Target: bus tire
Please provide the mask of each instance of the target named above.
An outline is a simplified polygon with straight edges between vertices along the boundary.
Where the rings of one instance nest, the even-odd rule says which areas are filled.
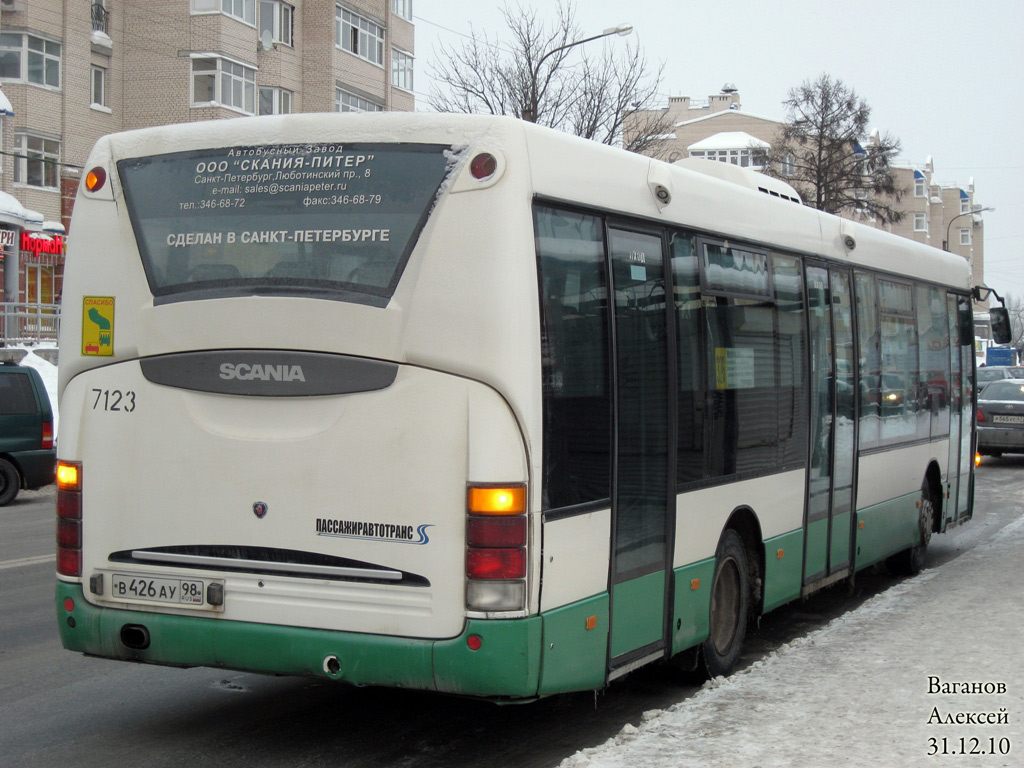
[[[0,506],[5,506],[11,503],[16,497],[20,489],[20,475],[17,469],[12,463],[5,459],[0,459]]]
[[[926,480],[921,489],[921,498],[919,512],[919,542],[915,545],[896,554],[887,560],[887,565],[896,572],[907,575],[915,575],[921,571],[924,566],[927,550],[933,529],[935,508],[927,481]]]
[[[728,674],[736,664],[741,651],[746,631],[750,600],[750,584],[746,550],[738,533],[732,529],[727,529],[723,534],[716,553],[715,567],[711,590],[709,625],[709,635],[701,647],[701,660],[704,671],[711,678]]]

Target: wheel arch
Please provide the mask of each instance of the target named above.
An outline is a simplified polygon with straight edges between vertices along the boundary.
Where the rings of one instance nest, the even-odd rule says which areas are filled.
[[[733,510],[722,532],[732,529],[739,535],[747,555],[748,577],[752,592],[750,607],[751,618],[755,619],[763,613],[765,560],[762,529],[758,517],[749,505],[741,505]]]
[[[941,470],[937,461],[933,458],[929,463],[924,476],[922,486],[927,488],[933,504],[934,511],[932,525],[933,532],[941,532],[941,523],[944,518],[944,497]]]

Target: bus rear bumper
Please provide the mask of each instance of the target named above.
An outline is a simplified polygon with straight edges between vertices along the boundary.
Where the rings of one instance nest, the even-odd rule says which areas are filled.
[[[66,649],[100,657],[170,666],[227,668],[257,673],[319,677],[360,686],[382,686],[426,690],[492,698],[522,699],[537,697],[542,634],[540,617],[512,620],[468,620],[460,637],[443,640],[405,638],[223,620],[218,618],[161,614],[92,605],[85,599],[81,584],[57,581],[56,606],[60,639]],[[472,634],[480,639],[480,647],[473,651],[466,641]]]

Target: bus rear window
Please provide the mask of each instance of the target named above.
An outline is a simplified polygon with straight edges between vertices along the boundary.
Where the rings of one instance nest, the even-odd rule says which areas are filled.
[[[458,157],[448,146],[413,144],[337,144],[252,145],[120,160],[117,164],[128,210],[149,283],[157,302],[256,294],[317,296],[382,306],[389,300],[441,187]]]

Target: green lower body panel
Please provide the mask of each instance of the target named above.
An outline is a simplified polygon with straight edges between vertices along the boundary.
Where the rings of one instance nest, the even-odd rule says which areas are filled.
[[[857,511],[856,547],[856,568],[860,569],[917,544],[920,539],[919,510],[917,505],[921,498],[921,493],[917,492]]]
[[[592,598],[543,613],[543,653],[540,682],[540,694],[549,694],[600,688],[604,686],[609,632],[609,598],[606,592]]]
[[[468,620],[460,637],[441,641],[393,637],[155,613],[97,607],[85,601],[81,585],[57,581],[56,602],[62,643],[66,649],[103,657],[165,665],[221,667],[261,673],[323,677],[356,685],[375,685],[429,690],[497,698],[531,698],[538,694],[543,619],[539,616],[513,620]],[[137,625],[147,630],[150,644],[144,649],[131,649],[121,642],[121,629],[126,625]],[[480,637],[480,647],[473,651],[466,642],[470,634]],[[69,612],[66,607],[69,597],[75,606]],[[598,664],[603,681],[604,659]]]
[[[807,581],[812,581],[825,575],[827,571],[827,553],[829,544],[828,531],[828,518],[823,518],[807,524],[806,547],[804,570]]]
[[[665,587],[665,571],[660,571],[613,585],[613,608],[611,642],[611,656],[615,657],[661,640],[664,633]]]
[[[673,655],[703,642],[708,637],[710,614],[710,598],[715,564],[714,557],[675,570],[674,608],[672,630],[672,651]]]
[[[765,613],[800,596],[802,580],[803,531],[798,529],[789,533],[774,537],[765,541],[764,605],[762,609]]]

